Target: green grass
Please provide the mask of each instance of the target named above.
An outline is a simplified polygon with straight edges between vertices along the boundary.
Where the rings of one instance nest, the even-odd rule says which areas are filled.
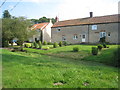
[[[109,66],[104,65],[100,63],[88,61],[84,61],[67,58],[63,58],[55,57],[53,56],[56,55],[59,53],[67,53],[70,55],[74,54],[73,53],[71,47],[74,47],[72,46],[66,46],[68,47],[63,47],[55,49],[45,50],[39,50],[27,49],[28,51],[27,53],[23,52],[11,52],[8,50],[3,49],[3,54],[2,52],[3,58],[3,87],[6,88],[117,88],[118,86],[118,72],[117,68]],[[77,53],[83,54],[80,52],[88,53],[89,55],[91,47],[92,46],[84,46],[84,48],[82,48],[83,46],[78,47],[83,50]],[[45,53],[48,54],[52,53],[55,55],[51,56],[45,55],[40,55]],[[58,83],[59,82],[63,83],[63,85],[54,85],[54,83]],[[78,55],[76,52],[75,53]]]
[[[99,52],[97,56],[93,56],[91,53],[91,47],[92,49],[93,45],[72,45],[70,46],[66,46],[52,49],[48,50],[40,50],[36,49],[26,48],[24,49],[26,50],[30,53],[36,53],[45,55],[49,55],[52,56],[65,58],[79,60],[90,61],[94,61],[103,63],[108,65],[112,65],[114,61],[113,57],[113,53],[117,48],[119,46],[115,45],[110,45],[109,47],[111,48],[103,48],[102,51]],[[79,48],[79,52],[73,52],[73,47],[77,47]],[[49,45],[46,46],[49,47]],[[50,47],[52,47],[51,44]]]

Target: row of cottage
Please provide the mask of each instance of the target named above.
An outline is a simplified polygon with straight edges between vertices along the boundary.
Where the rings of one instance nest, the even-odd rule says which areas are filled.
[[[119,29],[118,27],[120,23],[120,18],[119,20],[120,15],[119,14],[103,16],[95,17],[94,18],[92,12],[90,12],[90,17],[77,19],[68,20],[62,21],[58,21],[58,18],[55,19],[57,19],[55,24],[52,24],[51,20],[49,23],[42,23],[36,24],[32,26],[32,30],[37,30],[38,33],[31,38],[29,39],[32,43],[33,42],[36,40],[34,39],[41,40],[41,32],[42,34],[42,41],[53,42],[67,41],[68,42],[73,44],[78,43],[98,43],[102,37],[106,37],[106,42],[113,43],[118,43],[118,37]]]

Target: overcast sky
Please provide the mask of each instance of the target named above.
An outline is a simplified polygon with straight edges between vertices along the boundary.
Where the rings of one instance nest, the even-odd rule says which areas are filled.
[[[48,17],[49,18],[53,18],[57,16],[59,17],[59,20],[64,20],[80,18],[89,17],[89,12],[91,12],[92,11],[94,16],[101,16],[106,15],[117,14],[118,12],[118,3],[120,0],[6,0],[6,2],[2,7],[2,11],[0,8],[0,17],[1,17],[4,10],[9,10],[9,11],[12,16],[16,16],[16,17],[20,16],[24,16],[28,18],[29,19],[33,18],[36,19],[40,18],[44,16]],[[12,11],[11,9],[20,1],[20,2]],[[0,6],[4,1],[5,0],[0,0]]]

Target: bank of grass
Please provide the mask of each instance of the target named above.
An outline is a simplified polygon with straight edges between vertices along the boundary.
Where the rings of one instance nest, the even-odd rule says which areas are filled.
[[[28,52],[27,53],[23,52],[11,52],[8,50],[3,49],[2,58],[3,56],[3,88],[118,88],[118,72],[117,68],[104,65],[99,63],[88,61],[83,61],[71,59],[55,57],[52,56],[42,55],[38,53]],[[69,47],[65,49],[65,47],[61,48],[62,51],[69,51],[70,46],[67,46]],[[54,53],[57,53],[57,49],[53,49],[53,54]],[[46,50],[46,52],[45,51],[42,53],[50,53],[51,51]],[[34,52],[38,52],[38,50],[29,49],[27,50],[33,50]],[[56,83],[63,83],[60,85],[56,85]],[[84,48],[85,52],[89,53],[89,51],[85,51],[87,50]],[[91,48],[89,47],[85,47],[89,50]],[[60,48],[58,48],[58,51],[60,51]],[[41,53],[42,51],[39,50]]]
[[[47,50],[40,50],[36,49],[26,48],[24,49],[26,50],[30,53],[35,53],[47,55],[53,56],[66,58],[70,59],[81,60],[88,61],[99,62],[109,65],[111,65],[115,62],[113,56],[114,58],[113,53],[118,47],[117,45],[109,45],[109,48],[103,48],[101,52],[100,50],[97,56],[93,56],[91,53],[91,49],[93,46],[96,47],[98,46],[92,45],[69,45],[71,46],[66,46],[53,49]],[[73,52],[73,47],[77,47],[79,48],[79,52]]]

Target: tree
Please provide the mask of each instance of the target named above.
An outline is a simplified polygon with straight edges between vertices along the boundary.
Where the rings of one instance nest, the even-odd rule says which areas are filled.
[[[45,17],[41,17],[43,18],[40,18],[38,22],[40,23],[49,22],[49,19]]]
[[[11,18],[11,16],[8,10],[5,10],[3,13],[3,18]]]

